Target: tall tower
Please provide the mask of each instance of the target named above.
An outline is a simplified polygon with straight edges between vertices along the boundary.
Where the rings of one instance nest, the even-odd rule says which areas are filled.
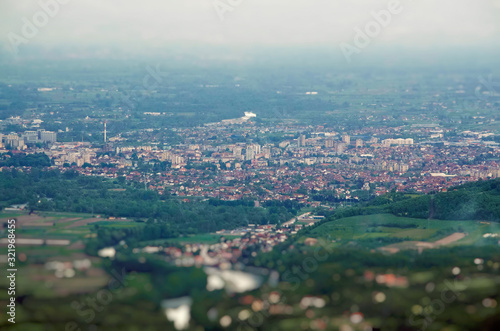
[[[251,147],[253,146],[247,146],[246,153],[246,160],[251,160],[255,159],[255,152],[253,148]]]
[[[299,147],[304,147],[305,145],[305,135],[300,135],[299,138]]]
[[[106,125],[107,124],[105,120],[104,125],[104,142],[105,144],[107,140],[107,136]]]

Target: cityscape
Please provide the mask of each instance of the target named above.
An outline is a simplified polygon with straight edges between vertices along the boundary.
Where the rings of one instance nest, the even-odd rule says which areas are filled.
[[[132,132],[109,134],[101,143],[93,144],[86,142],[57,142],[57,133],[41,129],[2,135],[3,146],[11,149],[13,153],[44,153],[50,158],[54,168],[62,169],[73,168],[83,175],[111,178],[125,177],[127,181],[141,182],[148,189],[189,199],[190,196],[228,200],[253,199],[257,201],[294,200],[315,207],[328,203],[324,194],[328,190],[331,202],[342,203],[383,195],[391,191],[411,193],[445,192],[448,188],[474,181],[498,178],[500,174],[499,157],[499,143],[494,140],[495,134],[488,131],[479,132],[454,130],[434,124],[389,127],[365,128],[350,132],[337,132],[318,126],[282,125],[275,126],[257,125],[247,119],[243,122],[224,121],[217,123],[210,123],[195,129],[176,129],[175,134],[183,138],[183,144],[169,145],[161,142],[162,129],[145,129],[128,138]],[[40,120],[24,121],[33,126]],[[258,142],[252,142],[251,137],[258,137]],[[234,142],[245,138],[250,142]],[[163,166],[169,169],[158,171]]]
[[[500,143],[500,5],[498,1],[369,1],[273,0],[159,1],[136,2],[39,0],[35,2],[5,1],[0,4],[0,279],[0,329],[18,331],[129,331],[184,330],[290,331],[303,330],[368,331],[495,331],[500,329]]]

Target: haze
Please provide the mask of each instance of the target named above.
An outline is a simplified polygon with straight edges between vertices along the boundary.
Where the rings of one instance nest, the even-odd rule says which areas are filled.
[[[29,47],[55,48],[62,45],[68,49],[74,47],[80,49],[105,47],[147,53],[151,50],[182,43],[187,44],[235,46],[320,46],[333,47],[340,53],[338,45],[342,42],[352,42],[356,25],[361,28],[372,19],[370,12],[386,9],[390,0],[329,1],[325,0],[273,0],[231,1],[237,5],[222,15],[223,21],[214,7],[214,0],[172,0],[168,1],[152,0],[140,3],[129,0],[73,0],[60,6],[59,12],[26,44],[20,47],[21,52]],[[402,12],[393,16],[391,22],[374,40],[372,48],[399,47],[421,49],[453,47],[476,47],[491,49],[498,47],[498,37],[500,33],[500,0],[471,1],[461,0],[423,1],[401,0]],[[22,36],[23,17],[29,20],[40,10],[39,1],[4,0],[0,5],[0,24],[1,46],[5,52],[10,50],[9,32]]]

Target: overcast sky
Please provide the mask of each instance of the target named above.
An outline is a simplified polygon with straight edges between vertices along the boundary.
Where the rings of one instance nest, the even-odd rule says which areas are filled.
[[[229,45],[293,45],[314,44],[337,47],[341,42],[352,43],[355,34],[353,29],[357,27],[364,28],[372,19],[370,12],[385,9],[392,0],[219,0],[222,4],[233,3],[230,11],[223,12],[223,21],[213,5],[218,1],[210,0],[88,0],[59,0],[68,4],[61,5],[58,12],[35,36],[24,39],[30,44],[51,47],[61,45],[95,46],[108,45],[116,46],[157,47],[178,42],[194,42]],[[373,40],[372,44],[393,46],[398,45],[417,47],[475,46],[479,45],[500,46],[500,0],[401,0],[402,12],[393,16],[389,25]],[[9,39],[15,34],[22,38],[23,18],[33,23],[33,16],[42,10],[39,3],[49,3],[56,0],[0,0],[0,44],[4,50],[9,48]]]

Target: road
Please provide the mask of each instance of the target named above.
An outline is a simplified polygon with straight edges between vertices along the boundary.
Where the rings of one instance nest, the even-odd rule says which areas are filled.
[[[295,223],[297,219],[299,221],[303,219],[311,214],[312,213],[308,212],[306,213],[305,213],[293,218],[286,222],[282,224],[282,226],[287,227]]]

